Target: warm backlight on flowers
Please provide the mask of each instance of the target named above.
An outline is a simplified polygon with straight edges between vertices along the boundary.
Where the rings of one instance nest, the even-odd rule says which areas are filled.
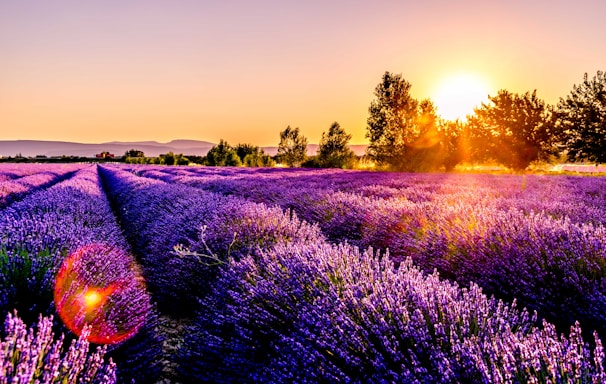
[[[144,323],[150,307],[150,298],[146,290],[143,278],[133,258],[121,249],[102,244],[93,244],[78,249],[65,260],[57,276],[54,291],[54,299],[60,318],[70,330],[79,336],[86,324],[90,325],[91,329],[88,341],[100,344],[112,344],[121,342],[133,336]]]

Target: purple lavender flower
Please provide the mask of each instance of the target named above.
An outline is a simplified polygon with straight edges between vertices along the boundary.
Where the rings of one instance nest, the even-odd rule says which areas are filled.
[[[51,317],[40,317],[36,327],[27,328],[24,322],[19,318],[16,311],[14,315],[9,313],[5,321],[4,336],[0,341],[0,383],[28,383],[32,382],[51,383],[116,383],[116,365],[110,360],[106,362],[104,356],[106,351],[106,347],[97,347],[95,351],[90,351],[88,342],[86,338],[90,330],[86,328],[79,339],[73,341],[67,350],[64,350],[64,336],[56,338],[52,328],[53,322]]]

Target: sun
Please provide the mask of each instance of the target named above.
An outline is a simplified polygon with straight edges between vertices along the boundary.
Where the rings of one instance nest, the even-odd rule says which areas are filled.
[[[432,99],[437,108],[438,114],[443,118],[449,120],[465,120],[467,115],[473,114],[474,108],[487,101],[490,90],[489,84],[476,75],[464,73],[450,76],[441,81],[434,90]]]

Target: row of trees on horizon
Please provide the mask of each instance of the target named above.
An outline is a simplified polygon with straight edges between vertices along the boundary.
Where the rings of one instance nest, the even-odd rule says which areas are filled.
[[[411,84],[400,75],[386,72],[375,89],[375,98],[371,103],[367,125],[367,134],[370,144],[366,154],[379,165],[396,170],[413,171],[441,169],[450,170],[462,162],[480,163],[494,161],[515,170],[524,170],[534,161],[552,161],[556,159],[573,162],[592,162],[597,164],[606,162],[606,73],[599,71],[591,80],[586,73],[582,83],[574,86],[570,94],[555,106],[549,105],[537,96],[536,90],[522,94],[501,90],[494,96],[488,96],[489,101],[481,104],[465,122],[440,119],[433,103],[429,99],[418,101],[410,95]]]
[[[374,98],[370,104],[366,137],[370,140],[365,158],[381,169],[399,171],[415,171],[452,170],[457,164],[496,162],[517,171],[524,170],[534,161],[552,162],[557,161],[604,163],[606,159],[606,73],[599,71],[592,79],[585,73],[582,84],[572,86],[572,91],[555,106],[547,104],[537,96],[536,90],[522,94],[513,93],[503,89],[476,108],[466,121],[451,121],[440,118],[431,99],[417,100],[410,95],[411,84],[399,74],[385,72],[374,92]],[[277,155],[273,158],[256,146],[245,144],[230,145],[223,139],[203,157],[169,154],[153,161],[162,164],[186,164],[192,161],[209,166],[233,166],[272,167],[277,163],[292,167],[356,168],[360,160],[348,146],[351,136],[335,121],[322,135],[316,156],[307,157],[307,139],[298,128],[288,127],[281,132]],[[127,162],[141,162],[140,157],[129,157],[127,152]]]

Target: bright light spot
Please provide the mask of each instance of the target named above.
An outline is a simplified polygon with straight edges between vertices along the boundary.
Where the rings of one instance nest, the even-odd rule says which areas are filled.
[[[100,304],[102,300],[102,296],[95,290],[89,290],[85,293],[84,298],[85,302],[85,306],[90,310],[94,308],[99,304]]]
[[[447,78],[441,81],[433,93],[432,100],[436,106],[438,114],[443,118],[449,120],[465,120],[467,115],[473,114],[474,107],[480,106],[481,102],[487,102],[490,89],[486,82],[477,76],[469,74],[459,74]]]
[[[59,317],[70,330],[79,336],[86,325],[90,325],[90,333],[86,339],[90,342],[104,344],[112,344],[121,342],[135,335],[145,321],[150,308],[150,298],[146,290],[143,278],[132,257],[120,249],[102,244],[90,244],[77,250],[66,258],[57,275],[55,283],[54,298]]]

